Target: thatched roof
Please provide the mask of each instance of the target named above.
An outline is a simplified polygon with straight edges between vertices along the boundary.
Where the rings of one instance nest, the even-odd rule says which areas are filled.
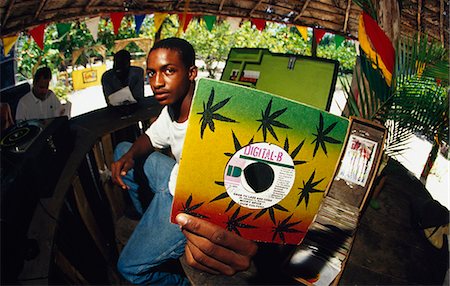
[[[246,19],[253,18],[261,18],[272,21],[322,28],[331,32],[357,38],[358,24],[358,17],[361,11],[360,7],[351,0],[302,0],[298,1],[284,0],[193,0],[189,1],[163,0],[5,0],[0,2],[0,12],[1,36],[13,34],[42,23],[63,22],[99,15],[108,16],[109,12],[124,11],[131,14],[150,14],[156,12],[180,13],[184,11],[187,1],[189,13],[201,15],[232,16]],[[400,30],[403,33],[413,34],[419,30],[443,42],[448,42],[449,26],[449,0],[398,0],[400,4],[401,23]]]

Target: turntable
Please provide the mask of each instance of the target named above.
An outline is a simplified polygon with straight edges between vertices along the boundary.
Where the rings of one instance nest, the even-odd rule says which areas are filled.
[[[22,153],[26,152],[45,127],[46,123],[42,120],[30,120],[13,127],[12,129],[7,131],[5,135],[2,136],[0,143],[0,147],[4,150],[10,151],[16,153]]]

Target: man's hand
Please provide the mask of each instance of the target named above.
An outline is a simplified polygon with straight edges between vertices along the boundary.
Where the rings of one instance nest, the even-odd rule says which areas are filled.
[[[251,259],[257,252],[257,243],[243,238],[218,226],[204,220],[185,214],[178,214],[176,218],[177,223],[181,226],[183,234],[187,237],[187,243],[185,249],[186,260],[189,265],[203,271],[214,274],[234,275],[236,272],[248,269],[250,265]]]
[[[128,186],[123,182],[122,177],[126,175],[128,171],[134,167],[134,161],[132,157],[124,155],[125,156],[121,157],[118,161],[112,163],[111,167],[112,179],[113,183],[117,184],[118,185],[124,190],[128,190],[130,186]]]

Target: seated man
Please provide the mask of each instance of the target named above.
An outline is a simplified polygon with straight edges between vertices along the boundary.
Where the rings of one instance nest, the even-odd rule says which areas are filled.
[[[118,91],[128,86],[134,99],[138,102],[144,98],[144,72],[142,68],[133,66],[130,66],[131,57],[129,52],[125,50],[119,50],[114,56],[114,61],[113,68],[105,72],[102,77],[102,87],[106,102],[110,106],[111,104],[109,98],[109,96]]]
[[[51,80],[51,70],[47,67],[42,67],[37,70],[33,79],[33,85],[30,92],[29,92],[22,97],[18,103],[16,111],[16,121],[22,121],[34,119],[45,119],[63,116],[65,113],[65,109],[56,96],[54,92],[49,89],[49,84]]]
[[[256,252],[257,244],[205,221],[182,214],[176,217],[180,227],[170,223],[169,219],[179,161],[184,141],[197,73],[194,48],[186,41],[176,38],[168,38],[155,43],[148,56],[147,67],[150,83],[155,98],[164,108],[156,121],[133,144],[124,142],[118,145],[114,155],[115,161],[112,165],[112,180],[124,190],[128,190],[136,208],[143,216],[120,255],[118,266],[120,273],[129,281],[136,284],[187,284],[186,278],[161,270],[157,267],[169,259],[177,259],[185,252],[189,265],[211,273],[221,273],[229,275],[249,267],[251,258]],[[137,199],[137,185],[133,178],[135,159],[145,158],[144,171],[148,179],[150,188],[155,194],[148,208],[144,210]],[[169,157],[155,151],[155,148],[161,149],[170,147],[175,159]]]

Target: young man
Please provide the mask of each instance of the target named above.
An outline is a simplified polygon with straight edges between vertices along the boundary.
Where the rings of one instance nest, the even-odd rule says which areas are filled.
[[[120,255],[118,267],[123,276],[132,283],[141,284],[184,284],[188,281],[179,275],[158,271],[155,268],[166,260],[179,258],[185,250],[188,263],[192,266],[211,273],[220,273],[231,275],[238,271],[248,268],[251,258],[256,252],[256,244],[205,221],[183,214],[176,217],[181,227],[171,224],[169,218],[179,161],[184,141],[191,104],[194,92],[197,69],[195,65],[195,53],[193,48],[187,41],[176,38],[168,38],[155,43],[148,56],[147,63],[147,71],[155,98],[164,107],[160,115],[147,131],[136,140],[134,144],[122,143],[117,146],[115,153],[115,161],[112,166],[112,180],[123,189],[128,191],[136,208],[143,216]],[[143,210],[137,198],[137,185],[133,179],[134,160],[140,157],[147,157],[143,167],[151,189],[155,194],[147,209]],[[170,147],[175,160],[153,150]]]
[[[46,119],[61,116],[65,114],[65,110],[64,108],[54,93],[49,88],[49,84],[51,80],[51,70],[47,67],[42,67],[37,70],[34,76],[32,89],[20,99],[17,106],[16,113],[16,121],[21,121],[33,119]]]
[[[131,57],[130,53],[125,50],[121,50],[114,54],[114,59],[113,68],[109,70],[104,73],[101,80],[102,84],[103,91],[107,105],[111,105],[108,98],[110,95],[127,86],[128,86],[134,99],[137,101],[139,101],[144,98],[144,72],[142,68],[133,66],[130,65]]]

